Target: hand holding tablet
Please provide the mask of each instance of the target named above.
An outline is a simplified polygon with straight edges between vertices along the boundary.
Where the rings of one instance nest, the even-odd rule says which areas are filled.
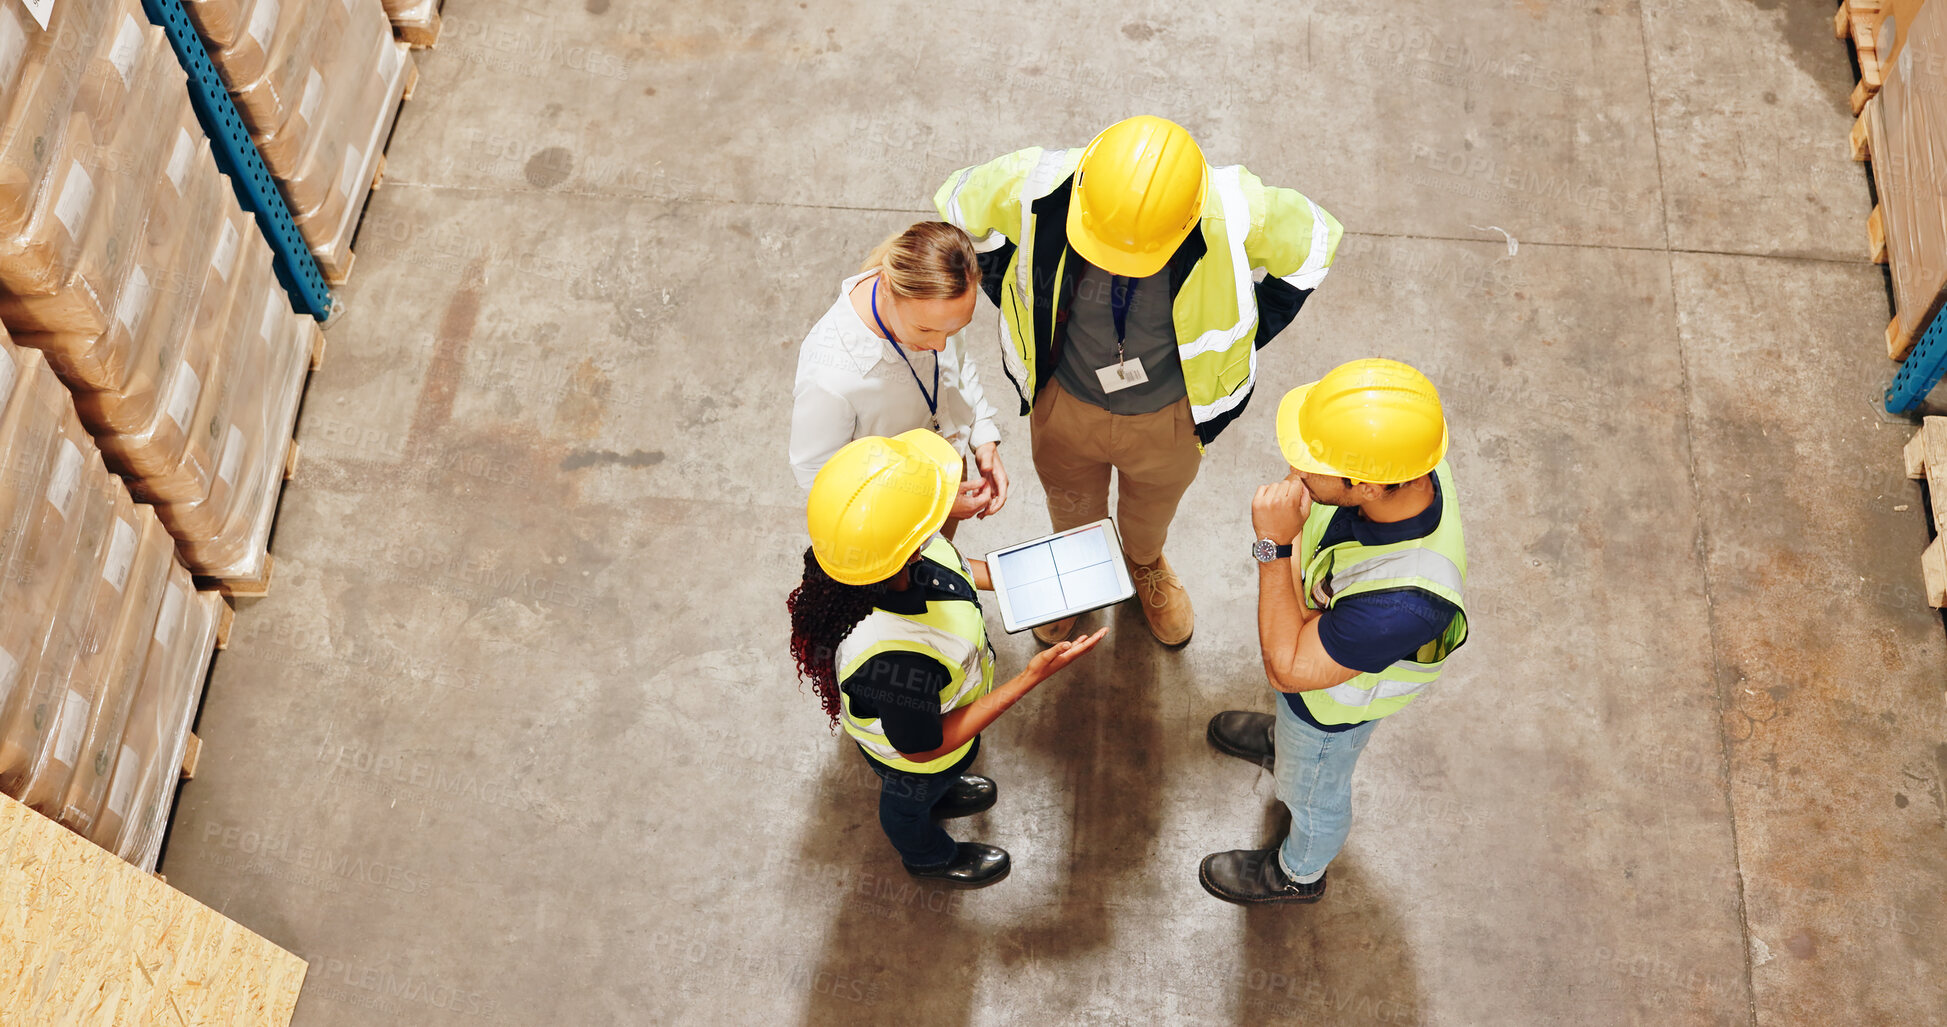
[[[1134,596],[1134,588],[1121,553],[1121,544],[1111,519],[1103,520],[1011,546],[988,554],[986,561],[1000,605],[1004,630],[1012,633],[1124,601]]]

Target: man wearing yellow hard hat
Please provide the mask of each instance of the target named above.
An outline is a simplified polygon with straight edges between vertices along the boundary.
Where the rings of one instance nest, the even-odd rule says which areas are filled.
[[[1329,269],[1342,229],[1328,213],[1294,190],[1270,187],[1239,165],[1211,168],[1187,130],[1162,118],[1141,115],[1116,123],[1082,149],[1029,148],[954,173],[934,196],[941,217],[967,231],[981,253],[983,287],[1001,311],[1004,366],[1031,417],[1032,453],[1057,532],[1107,517],[1111,471],[1116,475],[1118,528],[1148,625],[1165,645],[1187,643],[1195,625],[1190,601],[1162,554],[1170,522],[1200,463],[1201,449],[1242,412],[1255,384],[1257,351],[1287,325]],[[1073,619],[1035,629],[1044,643],[1066,636]]]
[[[1093,647],[1104,632],[1040,651],[1021,674],[995,688],[994,663],[976,590],[990,587],[984,563],[966,561],[939,532],[958,494],[963,462],[957,448],[929,429],[916,429],[891,438],[870,435],[841,447],[817,472],[807,501],[807,526],[813,544],[805,557],[803,581],[787,602],[792,624],[792,653],[801,679],[811,683],[829,719],[842,724],[882,783],[878,812],[882,828],[910,874],[964,887],[988,886],[1008,874],[1010,857],[998,846],[956,841],[936,822],[982,812],[994,805],[998,789],[991,779],[965,773],[979,750],[979,733],[1029,691]]]
[[[1260,487],[1251,506],[1259,575],[1258,625],[1264,668],[1279,696],[1275,715],[1227,710],[1209,721],[1207,738],[1216,749],[1273,769],[1279,798],[1292,813],[1289,835],[1274,848],[1215,853],[1202,861],[1199,880],[1212,895],[1239,904],[1313,902],[1324,896],[1327,865],[1342,848],[1351,824],[1351,774],[1377,722],[1409,705],[1439,677],[1449,657],[1468,637],[1464,595],[1466,560],[1458,501],[1445,455],[1449,436],[1437,390],[1420,372],[1394,360],[1353,360],[1284,396],[1277,415],[1277,442],[1293,471],[1284,481]]]

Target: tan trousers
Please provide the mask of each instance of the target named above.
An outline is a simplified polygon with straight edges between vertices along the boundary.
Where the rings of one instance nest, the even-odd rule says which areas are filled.
[[[1117,472],[1116,518],[1126,557],[1134,564],[1152,564],[1161,556],[1171,520],[1182,497],[1196,475],[1201,459],[1187,397],[1168,408],[1143,415],[1117,415],[1071,396],[1052,378],[1036,397],[1030,416],[1032,454],[1055,532],[1106,518],[1111,469]]]

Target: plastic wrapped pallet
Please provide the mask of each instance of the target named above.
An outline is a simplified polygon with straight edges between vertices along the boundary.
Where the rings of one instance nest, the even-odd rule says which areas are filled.
[[[104,567],[104,583],[114,586],[113,595],[102,594],[102,602],[115,608],[113,618],[93,621],[76,676],[96,683],[77,763],[56,817],[80,834],[93,836],[99,812],[104,808],[123,734],[143,671],[172,568],[176,567],[173,540],[148,505],[131,505],[134,543],[130,545],[117,536],[113,557]]]
[[[16,340],[41,350],[54,370],[76,390],[138,397],[137,403],[152,398],[164,334],[181,335],[176,317],[195,303],[204,276],[185,271],[204,266],[217,238],[224,184],[185,93],[178,105],[172,139],[157,169],[128,270],[117,292],[112,314],[102,332],[21,333]],[[139,423],[147,414],[137,411],[130,414]]]
[[[1916,19],[1925,0],[1881,0],[1881,20],[1874,32],[1876,55],[1883,71],[1898,56],[1905,41],[1908,29]]]
[[[75,404],[96,434],[110,467],[131,480],[131,489],[139,499],[145,498],[138,479],[166,476],[176,469],[186,453],[194,414],[218,367],[224,341],[237,333],[242,313],[236,303],[267,270],[271,256],[248,216],[226,219],[194,319],[175,356],[156,380],[158,385],[144,410],[150,417],[139,425],[127,426],[129,409],[122,398],[103,393],[76,393]]]
[[[276,24],[268,51],[258,48],[255,37],[246,34],[237,47],[212,55],[244,121],[254,136],[273,132],[297,106],[321,41],[332,46],[344,23],[341,0],[260,0],[252,21],[262,18],[265,10],[276,10]]]
[[[178,567],[172,568],[138,689],[122,737],[108,794],[90,838],[143,870],[154,870],[176,789],[189,729],[193,722],[215,642],[221,598],[214,593],[197,593],[187,572]]]
[[[1873,105],[1867,111],[1873,173],[1879,194],[1897,310],[1888,338],[1892,349],[1903,353],[1931,323],[1947,298],[1947,3],[1931,3],[1921,7]]]
[[[180,423],[180,449],[157,449],[125,461],[131,473],[130,490],[140,502],[189,502],[209,495],[215,484],[219,447],[236,391],[230,378],[236,373],[235,359],[246,352],[237,343],[254,326],[266,292],[281,288],[277,282],[268,248],[259,242],[240,264],[238,291],[220,329],[210,340],[209,357],[199,368],[195,402],[186,407],[187,417],[179,422],[173,405],[163,413],[171,426]],[[174,428],[163,437],[174,446]],[[169,461],[150,466],[150,459]]]
[[[185,78],[161,29],[149,26],[130,32],[131,14],[117,12],[123,27],[117,47],[134,38],[136,55],[125,62],[118,58],[99,76],[121,82],[117,72],[126,62],[135,90],[120,103],[116,121],[103,127],[77,110],[66,157],[55,166],[65,181],[51,217],[37,218],[36,238],[18,256],[0,252],[0,316],[17,332],[99,336],[112,322],[117,301],[132,271],[137,248],[129,243],[139,235],[153,192],[153,181],[166,149],[166,131],[187,103]],[[61,216],[64,204],[81,189],[93,190],[78,232],[69,233],[69,220]]]
[[[38,91],[24,81],[13,114],[26,114],[32,124],[44,125],[46,134],[34,140],[34,160],[50,155],[20,197],[25,208],[7,212],[6,231],[0,233],[0,286],[17,295],[43,295],[53,292],[79,260],[86,231],[96,222],[95,210],[113,202],[124,175],[117,175],[114,145],[128,96],[126,78],[145,69],[146,34],[127,19],[126,0],[109,9],[109,25],[121,23],[119,31],[95,22],[92,33],[57,37],[40,70]],[[69,67],[71,59],[85,49],[88,55],[75,67]],[[19,108],[28,103],[50,105],[48,110]]]
[[[204,488],[195,495],[158,502],[158,512],[174,536],[185,542],[208,539],[221,531],[238,496],[234,486],[256,468],[254,447],[264,430],[265,408],[275,398],[273,380],[278,371],[278,346],[289,347],[288,319],[291,315],[285,292],[272,279],[260,290],[254,306],[262,312],[249,326],[252,330],[232,341],[220,390],[207,413],[199,415],[199,437],[191,448],[213,468]],[[192,570],[201,570],[191,561]]]
[[[378,102],[367,81],[378,65],[380,41],[390,39],[390,28],[381,8],[370,0],[342,3],[337,0],[315,0],[327,23],[316,36],[296,105],[280,122],[254,136],[295,213],[313,207],[330,184],[344,146],[353,144],[363,106]],[[239,103],[252,103],[251,97],[238,93]]]
[[[354,114],[347,116],[357,130],[340,157],[333,187],[327,191],[321,203],[300,215],[294,210],[294,218],[326,276],[340,281],[349,271],[352,255],[351,246],[358,222],[376,176],[379,158],[389,137],[404,93],[416,73],[406,45],[387,38],[380,46],[378,69]]]
[[[32,350],[10,349],[8,353],[17,369],[4,413],[0,413],[0,460],[4,460],[4,473],[0,475],[0,582],[0,680],[0,710],[10,709],[47,624],[52,620],[56,580],[64,555],[53,552],[63,544],[58,532],[67,526],[60,517],[50,520],[47,497],[56,467],[57,450],[66,444],[59,431],[65,411],[66,391]],[[78,457],[62,461],[79,475]]]
[[[82,78],[75,102],[75,110],[89,117],[97,137],[106,140],[125,118],[129,101],[141,88],[136,79],[151,34],[160,35],[161,31],[149,22],[138,0],[116,0],[103,25],[93,54]]]
[[[179,541],[180,557],[198,574],[233,580],[259,580],[271,521],[284,474],[286,457],[318,327],[313,319],[292,313],[280,296],[272,296],[262,326],[263,372],[259,383],[239,403],[221,451],[218,478],[230,490],[227,499],[215,491],[210,502],[157,507]]]
[[[0,790],[45,812],[54,809],[78,758],[96,682],[76,674],[84,643],[98,610],[97,590],[109,552],[117,497],[126,495],[119,482],[107,473],[79,421],[70,418],[63,432],[74,451],[87,453],[77,484],[66,489],[67,518],[78,525],[70,555],[56,579],[57,594],[51,605],[54,614],[37,652],[22,671],[12,701],[0,716]],[[48,488],[51,495],[61,488],[58,472]]]
[[[0,239],[16,239],[26,232],[29,220],[41,206],[38,201],[73,114],[75,97],[101,34],[101,26],[114,4],[103,0],[72,0],[54,5],[47,30],[41,31],[31,19],[24,21],[26,38],[17,69],[7,76],[15,79],[4,97],[4,117],[0,119]],[[17,29],[24,23],[17,19],[12,24]]]
[[[232,209],[235,201],[227,195],[227,182],[209,166],[210,177],[196,186],[200,194],[190,198],[178,250],[152,270],[152,308],[133,333],[122,386],[114,389],[76,392],[75,402],[85,422],[99,435],[143,433],[155,421],[199,317],[220,318],[220,311],[204,314],[228,299],[242,233],[238,227],[244,215],[223,205],[227,201]],[[228,263],[219,258],[226,239],[233,249]]]

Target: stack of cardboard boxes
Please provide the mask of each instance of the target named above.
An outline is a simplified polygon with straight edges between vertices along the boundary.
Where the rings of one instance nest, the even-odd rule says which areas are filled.
[[[327,276],[337,281],[350,271],[352,237],[413,67],[406,45],[395,40],[382,0],[190,0],[185,4],[272,174],[276,177],[297,224]]]
[[[217,592],[197,592],[194,575],[245,580],[259,574],[298,403],[318,331],[315,321],[294,313],[273,271],[271,251],[216,164],[189,102],[185,76],[163,32],[148,21],[138,0],[62,0],[45,8],[0,2],[0,343],[0,789],[146,869],[155,864],[220,620],[228,609]]]
[[[120,479],[109,473],[62,385],[37,352],[0,343],[0,567],[0,789],[147,870],[154,867],[224,604],[215,592],[197,592],[172,540],[151,508],[134,502]]]
[[[271,251],[216,164],[188,100],[185,77],[161,29],[148,23],[138,0],[61,0],[44,30],[19,4],[0,5],[0,97],[6,97],[0,137],[0,316],[17,342],[44,351],[51,367],[74,390],[76,406],[111,469],[126,477],[135,499],[154,505],[191,572],[217,578],[248,581],[262,575],[268,530],[317,323],[293,312],[273,272]]]

